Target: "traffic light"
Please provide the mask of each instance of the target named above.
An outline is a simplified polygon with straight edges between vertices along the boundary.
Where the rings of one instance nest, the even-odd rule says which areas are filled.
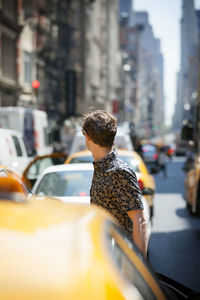
[[[40,82],[38,80],[34,80],[32,83],[32,85],[35,97],[37,98],[38,93],[38,89],[40,86]]]
[[[32,83],[32,87],[35,89],[39,88],[40,86],[40,82],[38,80],[34,80]]]

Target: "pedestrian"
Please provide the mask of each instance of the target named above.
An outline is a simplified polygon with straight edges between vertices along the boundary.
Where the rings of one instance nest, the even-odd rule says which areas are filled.
[[[164,146],[163,148],[162,146],[160,149],[158,160],[159,167],[162,172],[163,172],[163,175],[166,179],[167,175],[167,169],[166,165],[167,161],[167,156],[165,150]]]
[[[90,191],[90,202],[104,208],[116,218],[124,231],[135,243],[145,256],[147,251],[147,236],[146,221],[144,215],[140,189],[138,185],[136,175],[132,169],[124,162],[119,158],[117,153],[113,146],[114,144],[114,140],[117,130],[117,119],[109,113],[101,110],[97,110],[86,115],[83,119],[82,130],[88,150],[92,152],[94,169],[94,173]]]

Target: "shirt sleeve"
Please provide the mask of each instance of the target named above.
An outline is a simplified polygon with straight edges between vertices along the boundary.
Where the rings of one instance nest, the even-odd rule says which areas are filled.
[[[120,206],[122,210],[126,212],[138,209],[144,209],[141,197],[141,191],[138,185],[137,180],[135,173],[127,171],[128,170],[119,170],[117,174],[114,175],[117,176],[117,180],[114,181],[116,184],[114,188],[114,191],[116,199]]]

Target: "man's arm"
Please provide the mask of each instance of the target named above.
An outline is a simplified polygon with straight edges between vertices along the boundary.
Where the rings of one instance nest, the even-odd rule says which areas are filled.
[[[132,220],[133,224],[133,240],[137,247],[141,250],[145,257],[146,257],[148,244],[147,225],[144,214],[144,211],[140,209],[136,209],[128,212],[127,213],[130,219]]]

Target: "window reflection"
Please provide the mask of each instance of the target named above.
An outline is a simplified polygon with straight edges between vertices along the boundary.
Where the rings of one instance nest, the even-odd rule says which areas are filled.
[[[115,224],[111,224],[114,228],[113,232],[107,234],[109,251],[111,254],[112,260],[114,261],[115,265],[122,276],[124,278],[132,285],[137,288],[139,292],[140,292],[144,299],[152,300],[156,300],[157,299],[153,292],[152,292],[151,288],[147,283],[137,267],[129,258],[122,248],[120,246],[116,239],[114,233],[113,235],[114,230],[117,230],[118,234],[119,232],[122,238],[123,237],[125,243],[127,243],[129,248],[130,248],[131,242],[130,241],[120,229]],[[136,254],[140,255],[138,250]],[[134,247],[132,246],[131,246],[132,249]],[[134,252],[136,252],[135,250],[134,248]]]

